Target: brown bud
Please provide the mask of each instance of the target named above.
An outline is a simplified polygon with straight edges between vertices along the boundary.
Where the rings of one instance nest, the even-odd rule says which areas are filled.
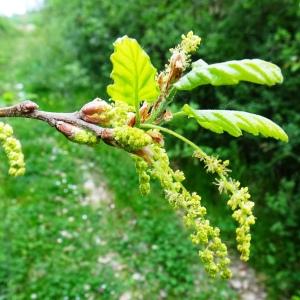
[[[147,146],[143,148],[138,150],[133,154],[135,154],[139,156],[145,160],[148,164],[151,164],[152,162],[153,153],[150,147]]]
[[[129,117],[127,124],[128,126],[133,127],[135,125],[136,121],[136,117],[134,113],[128,113]]]
[[[163,90],[164,83],[164,79],[165,75],[162,71],[158,76],[157,78],[157,82],[161,91]]]
[[[164,138],[162,134],[159,131],[155,130],[150,130],[146,133],[149,135],[150,135],[154,142],[155,142],[161,145],[162,146],[164,146]]]
[[[114,130],[110,128],[105,128],[104,130],[103,128],[102,136],[101,134],[102,139],[107,140],[113,140],[114,136]]]
[[[98,124],[100,124],[102,120],[99,116],[98,114],[93,114],[95,115],[82,115],[81,118],[85,121],[89,123]]]
[[[143,122],[148,118],[149,114],[148,115],[149,107],[148,105],[145,101],[139,111],[141,119],[142,123]]]
[[[98,98],[96,98],[96,99],[84,105],[81,110],[80,113],[82,119],[90,123],[99,124],[105,125],[109,120],[106,120],[106,117],[102,115],[102,116],[100,115],[108,111],[112,108],[107,102]]]
[[[179,79],[181,76],[184,69],[184,64],[185,58],[183,53],[177,52],[172,55],[170,59],[170,73],[169,82],[174,82],[174,81]]]
[[[76,143],[82,144],[93,145],[97,143],[98,141],[96,134],[93,133],[88,130],[76,126],[62,121],[58,121],[56,124],[56,128],[70,140]]]
[[[163,116],[163,120],[167,122],[171,120],[172,120],[173,116],[173,115],[170,111],[166,111]]]
[[[84,105],[81,110],[81,113],[85,115],[92,115],[97,113],[101,113],[111,109],[111,107],[106,101],[99,99],[101,98],[97,98],[92,101]]]
[[[29,100],[27,100],[22,103],[21,104],[21,108],[22,112],[26,113],[30,113],[39,108],[39,106],[35,103]]]
[[[78,128],[73,125],[62,121],[58,121],[56,124],[56,126],[57,130],[64,134],[67,138],[71,138],[75,135],[76,129],[77,128],[79,130]]]
[[[139,110],[139,112],[142,124],[145,120],[147,120],[149,116],[149,108],[150,108],[146,101],[144,102],[142,106]],[[130,112],[126,115],[128,115],[128,120],[127,125],[131,127],[133,127],[135,125],[136,121],[136,115],[134,113]]]

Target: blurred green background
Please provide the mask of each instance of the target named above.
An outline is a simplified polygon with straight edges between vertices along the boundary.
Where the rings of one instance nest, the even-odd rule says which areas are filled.
[[[230,282],[209,279],[204,273],[195,248],[191,244],[178,216],[170,208],[158,186],[154,185],[152,194],[148,197],[140,197],[133,162],[126,154],[102,144],[95,148],[72,144],[46,125],[30,120],[7,120],[15,129],[16,136],[21,139],[26,157],[27,173],[23,178],[8,178],[7,165],[2,149],[0,155],[0,300],[51,299],[75,300],[84,299],[213,299],[300,299],[300,157],[300,101],[299,97],[300,75],[300,0],[197,0],[193,1],[169,0],[46,0],[41,10],[23,16],[8,18],[0,17],[0,105],[5,106],[28,98],[37,102],[44,110],[67,111],[80,109],[83,104],[97,96],[107,99],[106,89],[111,69],[109,58],[114,39],[126,34],[137,39],[149,54],[154,65],[161,70],[169,57],[169,49],[179,42],[181,34],[192,30],[202,37],[202,44],[194,59],[202,58],[209,63],[255,57],[272,61],[281,67],[285,78],[283,85],[270,88],[246,84],[230,87],[204,87],[192,93],[180,93],[177,97],[178,106],[191,102],[203,108],[237,109],[265,115],[284,127],[290,138],[289,144],[245,135],[239,140],[227,135],[216,135],[199,128],[192,122],[182,122],[182,132],[211,152],[218,153],[222,159],[230,159],[234,176],[250,187],[255,203],[256,224],[253,230],[252,254],[246,272],[255,270],[254,276],[267,293],[259,298],[245,298],[251,287],[239,288],[239,281]],[[234,249],[234,225],[209,176],[190,158],[191,150],[169,138],[167,145],[175,166],[183,168],[187,175],[187,186],[202,195],[214,224],[221,227],[224,240],[230,245],[230,251],[235,262],[237,255]]]

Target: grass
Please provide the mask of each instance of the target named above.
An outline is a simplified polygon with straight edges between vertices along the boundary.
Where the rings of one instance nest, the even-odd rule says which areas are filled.
[[[237,299],[235,292],[229,288],[227,282],[219,280],[214,281],[208,278],[203,271],[196,249],[192,245],[178,215],[170,208],[158,186],[154,182],[152,195],[145,197],[140,196],[133,162],[127,154],[102,144],[94,148],[72,144],[51,128],[44,124],[29,120],[7,120],[15,129],[15,133],[22,142],[27,164],[27,172],[25,176],[17,179],[8,177],[6,159],[0,151],[0,210],[1,214],[0,227],[0,299],[14,300],[37,299],[118,299],[130,294],[133,299],[232,299]],[[85,185],[88,177],[96,187],[104,182],[111,195],[111,199],[102,199],[96,206],[88,202],[89,195]],[[44,108],[55,110],[67,110],[70,105],[69,100],[57,102],[54,94],[45,94],[39,104]],[[0,83],[18,82],[13,70],[19,67],[16,63],[20,58],[9,63],[1,64]],[[13,52],[9,46],[18,43],[26,44],[26,37],[22,35],[6,37],[6,47],[0,49],[7,62],[9,57],[22,55],[22,52]]]

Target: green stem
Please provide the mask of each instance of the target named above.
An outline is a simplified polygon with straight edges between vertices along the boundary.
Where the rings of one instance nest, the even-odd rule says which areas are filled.
[[[136,112],[136,126],[139,127],[140,123],[140,117],[139,104],[137,104],[135,108]]]
[[[177,92],[177,89],[173,87],[170,89],[170,91],[168,96],[166,100],[166,101],[168,105],[173,101],[175,96]]]
[[[161,116],[161,115],[165,110],[167,107],[173,100],[177,92],[176,88],[172,87],[167,97],[162,99],[162,100],[158,108],[154,111],[152,115],[148,121],[150,123],[154,121]]]
[[[172,130],[156,125],[150,124],[143,124],[139,127],[147,129],[156,129],[174,136],[175,137],[179,139],[187,144],[197,151],[198,151],[202,154],[205,155],[205,152],[198,146],[194,143],[188,139]]]
[[[181,117],[186,116],[185,112],[181,111],[178,112],[174,113],[173,112],[173,116],[172,120],[178,117]]]

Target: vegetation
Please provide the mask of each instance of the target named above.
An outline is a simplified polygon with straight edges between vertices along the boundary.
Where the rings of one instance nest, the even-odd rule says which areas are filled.
[[[250,183],[256,204],[256,215],[264,222],[258,222],[254,232],[254,258],[251,263],[266,274],[271,274],[267,280],[271,298],[276,299],[279,290],[282,296],[296,295],[298,283],[298,244],[297,228],[299,213],[296,165],[297,158],[294,154],[297,144],[297,104],[293,95],[296,90],[299,69],[296,49],[299,42],[297,23],[299,8],[296,3],[287,0],[284,10],[281,2],[271,4],[267,1],[261,1],[258,8],[255,2],[205,3],[201,5],[174,3],[174,10],[162,4],[153,6],[143,1],[128,3],[126,7],[117,1],[113,5],[104,1],[101,5],[95,5],[94,1],[64,3],[60,1],[50,1],[43,13],[49,22],[41,31],[39,29],[28,38],[31,45],[27,52],[34,51],[35,56],[23,54],[24,65],[18,69],[16,76],[26,84],[26,91],[46,96],[50,101],[38,101],[50,109],[69,109],[74,106],[74,98],[79,99],[77,108],[94,95],[104,95],[104,88],[109,81],[107,75],[111,66],[105,62],[111,50],[108,45],[117,37],[126,33],[139,39],[150,53],[157,53],[152,60],[153,64],[159,68],[166,57],[166,50],[173,46],[181,33],[194,28],[205,38],[205,45],[201,49],[204,57],[213,62],[243,57],[259,57],[274,61],[283,68],[285,82],[282,86],[268,90],[242,84],[233,89],[227,87],[214,90],[206,87],[190,95],[184,93],[184,100],[189,99],[192,106],[201,102],[201,108],[219,107],[223,109],[231,109],[246,110],[268,116],[281,123],[283,119],[290,124],[284,127],[290,137],[291,142],[284,147],[284,151],[278,149],[276,143],[259,143],[249,137],[241,142],[233,141],[228,142],[228,137],[211,140],[205,131],[201,132],[201,140],[195,131],[195,124],[174,120],[174,127],[180,123],[185,125],[184,134],[199,143],[210,145],[205,149],[209,154],[214,146],[221,157],[229,156],[233,164],[233,173]],[[173,157],[177,157],[177,164],[185,165],[187,175],[194,166],[186,164],[185,156],[190,153],[188,149],[175,141],[168,143]],[[227,212],[217,207],[223,204],[214,201],[206,205],[212,213],[211,218],[222,219]],[[262,149],[271,160],[264,163],[255,149]],[[218,225],[230,234],[232,227],[225,222]],[[202,196],[210,195],[214,198],[213,192],[202,186]],[[186,294],[187,285],[182,292],[173,290],[175,298]],[[247,26],[244,32],[240,30],[239,20],[245,20]],[[252,101],[259,93],[264,102]],[[65,10],[73,12],[67,16],[57,13]],[[124,25],[124,16],[133,21]],[[5,101],[10,100],[6,88],[5,94]],[[16,195],[17,187],[12,185],[11,189]],[[115,180],[107,175],[109,184]],[[204,96],[215,100],[208,103]],[[199,190],[199,178],[194,179]],[[39,16],[35,16],[35,22],[40,23]],[[192,183],[189,189],[194,189],[196,185]],[[11,89],[10,93],[14,95],[18,93]],[[56,99],[67,99],[58,103]],[[104,167],[105,175],[110,173]],[[203,119],[198,119],[199,124],[203,123]],[[256,182],[255,178],[261,178],[260,182]],[[165,11],[173,12],[161,15]],[[200,16],[194,19],[190,15]],[[261,19],[266,20],[262,25]]]

